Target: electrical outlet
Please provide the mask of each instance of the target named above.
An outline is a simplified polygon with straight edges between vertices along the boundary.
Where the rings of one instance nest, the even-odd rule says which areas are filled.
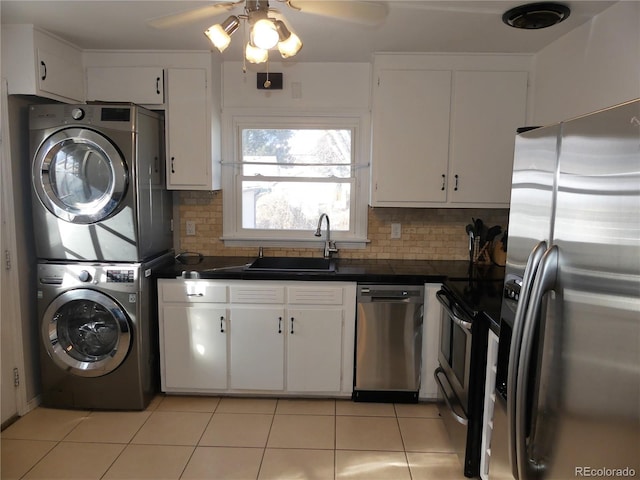
[[[401,237],[401,224],[399,223],[392,223],[391,226],[391,234],[390,238],[393,239],[400,239]]]
[[[186,235],[189,236],[195,236],[196,234],[196,226],[195,221],[186,221]]]

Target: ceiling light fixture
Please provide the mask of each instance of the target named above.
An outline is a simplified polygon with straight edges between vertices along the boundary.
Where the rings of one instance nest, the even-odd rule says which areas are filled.
[[[283,21],[269,16],[269,5],[267,0],[246,0],[245,7],[245,14],[236,16],[232,15],[220,24],[211,25],[204,33],[221,53],[227,48],[231,40],[231,36],[238,28],[240,21],[248,21],[250,28],[249,38],[244,51],[245,59],[252,63],[263,63],[268,61],[268,52],[277,46],[282,58],[288,58],[297,54],[302,47],[302,42],[296,34],[290,31]]]

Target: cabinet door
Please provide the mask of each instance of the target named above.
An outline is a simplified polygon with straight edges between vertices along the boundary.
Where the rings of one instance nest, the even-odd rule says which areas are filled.
[[[37,53],[38,71],[37,76],[38,86],[40,91],[50,93],[76,101],[82,101],[84,97],[84,76],[80,62],[74,62],[75,58],[70,60],[60,55],[57,55],[41,48],[37,48]]]
[[[204,305],[163,305],[161,313],[162,317],[161,332],[161,360],[163,369],[162,380],[163,391],[170,391],[174,389],[196,390],[219,389],[227,389],[227,311],[224,307]]]
[[[122,102],[131,102],[144,105],[162,105],[164,101],[164,80],[162,67],[89,67],[87,71],[87,100]]]
[[[166,117],[167,135],[167,188],[172,189],[209,189],[211,184],[211,157],[210,122],[207,116],[206,73],[205,69],[167,69],[167,113]]]
[[[373,125],[372,206],[408,206],[422,202],[446,202],[446,178],[448,161],[451,71],[382,70],[374,90]]]
[[[339,392],[341,387],[342,343],[343,310],[339,308],[320,307],[316,308],[288,309],[287,314],[287,390],[294,392]]]
[[[284,308],[271,306],[239,307],[233,306],[230,311],[230,388],[235,389],[264,390],[284,390],[284,340],[286,327],[285,323]]]
[[[450,201],[456,203],[483,204],[500,204],[509,207],[515,136],[517,128],[524,125],[526,110],[527,72],[457,71],[454,76],[454,87],[452,105],[451,155],[449,183]]]

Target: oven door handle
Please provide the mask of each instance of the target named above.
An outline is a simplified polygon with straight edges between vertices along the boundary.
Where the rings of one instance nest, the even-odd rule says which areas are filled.
[[[468,420],[464,414],[461,415],[456,413],[451,402],[448,397],[447,392],[444,385],[439,377],[439,374],[443,374],[446,380],[446,374],[442,368],[443,367],[438,367],[434,372],[434,378],[436,382],[442,390],[444,399],[447,406],[451,414],[455,420],[459,423],[463,425],[468,425]],[[453,392],[453,389],[449,389]]]
[[[448,301],[449,299],[446,293],[442,289],[436,293],[437,299],[442,305],[445,310],[449,315],[454,323],[455,323],[465,330],[471,331],[472,323],[464,319],[459,316],[454,312],[455,306],[450,305]]]

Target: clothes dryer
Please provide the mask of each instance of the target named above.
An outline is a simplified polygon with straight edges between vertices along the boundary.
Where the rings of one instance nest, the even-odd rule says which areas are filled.
[[[170,252],[148,263],[70,263],[40,262],[37,269],[38,279],[38,310],[40,322],[40,354],[43,406],[62,408],[133,410],[144,409],[157,391],[159,379],[157,316],[157,301],[152,270],[174,261]]]
[[[164,123],[161,115],[132,104],[102,104],[74,105],[32,105],[29,110],[30,146],[32,162],[32,193],[36,254],[39,259],[138,262],[169,250],[172,245],[171,221],[172,213],[171,193],[165,189],[164,158]]]

